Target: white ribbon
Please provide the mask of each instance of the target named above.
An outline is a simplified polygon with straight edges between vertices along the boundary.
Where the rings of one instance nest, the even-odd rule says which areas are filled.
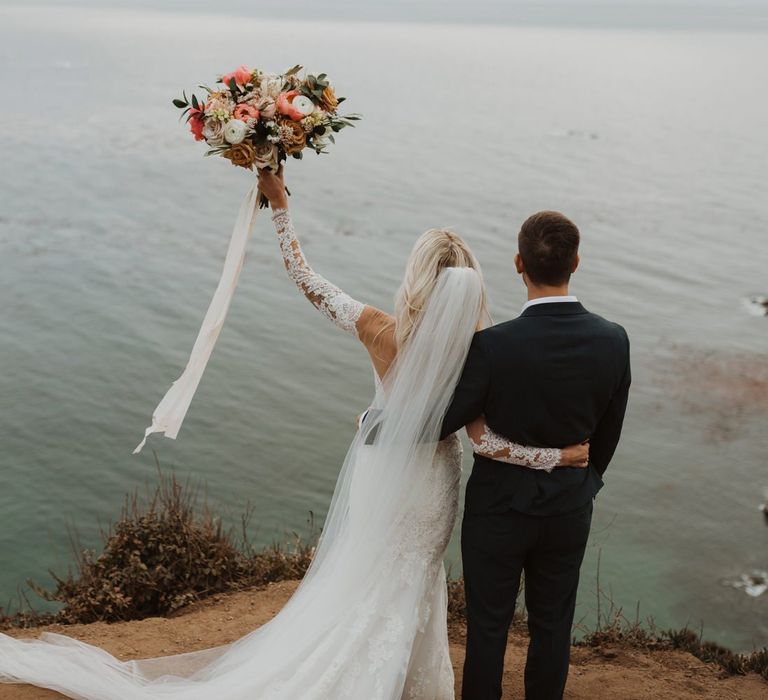
[[[149,435],[156,432],[163,432],[167,438],[175,439],[181,426],[224,323],[242,269],[247,245],[258,210],[259,194],[257,181],[250,189],[241,205],[228,248],[221,276],[184,371],[171,386],[154,411],[151,425],[146,429],[144,437],[132,454],[137,454],[142,450]]]

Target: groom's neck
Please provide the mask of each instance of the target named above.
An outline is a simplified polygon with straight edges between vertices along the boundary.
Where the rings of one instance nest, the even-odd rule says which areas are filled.
[[[567,284],[559,286],[533,285],[529,283],[527,286],[528,296],[529,301],[545,297],[556,296],[569,296],[569,285]]]

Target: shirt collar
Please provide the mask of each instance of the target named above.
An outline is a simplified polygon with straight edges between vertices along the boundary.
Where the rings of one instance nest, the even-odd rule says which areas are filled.
[[[574,302],[578,302],[578,298],[573,295],[565,295],[561,296],[552,296],[542,297],[528,301],[523,305],[522,310],[523,311],[532,306],[542,304],[551,303]]]

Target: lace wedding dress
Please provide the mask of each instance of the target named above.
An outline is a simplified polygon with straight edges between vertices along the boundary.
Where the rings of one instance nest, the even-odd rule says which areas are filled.
[[[62,635],[45,633],[37,640],[19,640],[0,634],[0,681],[32,683],[83,700],[255,700],[454,700],[454,682],[446,626],[446,579],[443,558],[457,515],[462,456],[461,443],[455,434],[439,443],[440,427],[481,313],[482,279],[470,268],[445,269],[405,348],[401,350],[391,370],[378,382],[372,409],[355,436],[340,473],[317,551],[307,574],[288,603],[273,620],[232,644],[186,654],[123,662],[102,650]],[[274,218],[287,270],[304,294],[336,325],[353,334],[365,307],[312,271],[304,258],[286,211],[277,211]],[[505,460],[549,470],[560,461],[560,450],[534,449],[512,444],[487,431],[482,445]]]

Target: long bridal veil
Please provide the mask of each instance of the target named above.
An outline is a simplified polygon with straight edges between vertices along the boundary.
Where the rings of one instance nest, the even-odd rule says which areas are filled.
[[[482,312],[483,284],[479,273],[469,268],[448,268],[442,272],[411,336],[377,393],[372,414],[353,439],[340,473],[316,554],[307,574],[288,603],[273,620],[231,644],[185,654],[123,662],[103,650],[62,635],[45,633],[37,640],[17,640],[0,633],[0,681],[23,682],[53,689],[81,700],[133,700],[161,698],[192,700],[269,698],[273,700],[305,700],[327,698],[400,698],[411,648],[418,626],[418,595],[435,582],[427,581],[430,569],[422,564],[426,553],[407,549],[428,508],[440,428]],[[297,443],[297,457],[306,451]]]

